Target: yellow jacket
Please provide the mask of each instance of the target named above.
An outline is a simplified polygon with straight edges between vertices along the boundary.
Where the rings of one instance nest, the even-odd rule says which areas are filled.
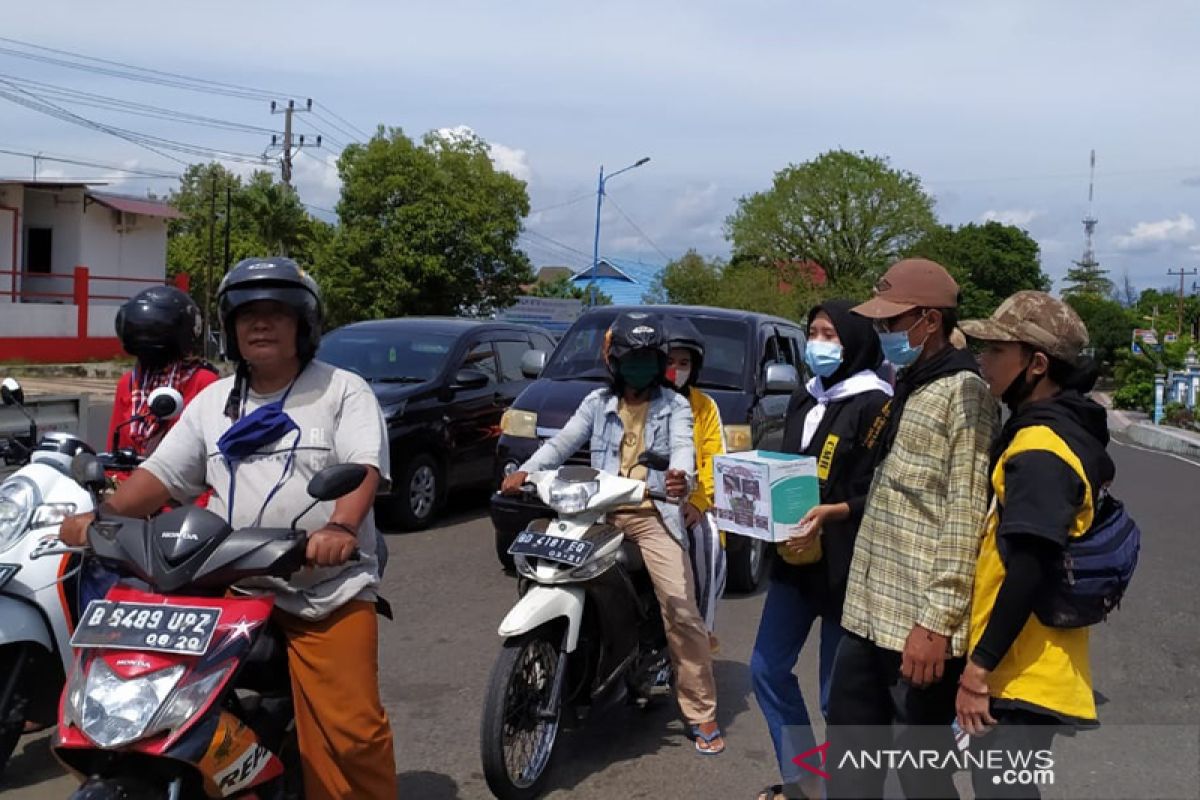
[[[688,501],[702,512],[706,512],[713,505],[714,491],[713,456],[725,453],[724,435],[719,410],[714,400],[709,396],[692,386],[688,396],[693,416],[693,426],[697,473],[697,485]]]

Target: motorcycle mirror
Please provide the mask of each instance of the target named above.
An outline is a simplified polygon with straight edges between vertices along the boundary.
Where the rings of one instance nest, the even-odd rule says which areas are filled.
[[[360,464],[341,464],[328,467],[322,470],[311,479],[307,488],[308,494],[318,501],[333,501],[355,490],[360,486],[367,475],[367,467]]]
[[[18,405],[23,405],[24,401],[24,394],[23,389],[15,378],[7,377],[0,384],[0,400],[5,406]]]
[[[163,421],[168,421],[176,418],[181,414],[184,406],[184,401],[180,392],[172,387],[163,386],[156,389],[151,392],[148,399],[148,406],[152,415]]]
[[[637,464],[644,466],[652,470],[659,471],[664,471],[670,468],[670,459],[669,455],[650,451],[645,451],[637,458]]]
[[[95,456],[89,453],[80,453],[73,458],[71,466],[71,474],[73,479],[81,485],[97,492],[104,488],[106,478],[103,466]]]

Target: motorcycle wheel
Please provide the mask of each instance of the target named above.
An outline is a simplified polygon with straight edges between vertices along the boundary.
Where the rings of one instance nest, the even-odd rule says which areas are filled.
[[[156,788],[140,782],[127,779],[101,779],[93,778],[88,780],[69,796],[68,800],[160,800],[166,795],[161,787]]]
[[[501,800],[530,800],[540,794],[548,777],[558,735],[562,713],[561,703],[545,715],[539,714],[550,698],[558,661],[558,644],[562,638],[549,626],[543,626],[527,634],[506,640],[493,668],[484,706],[481,730],[481,751],[485,778],[492,793]]]
[[[5,769],[24,731],[29,698],[22,685],[18,685],[16,690],[0,710],[0,777],[4,774]],[[0,648],[0,680],[10,675],[18,662],[19,651],[15,649],[21,645]]]

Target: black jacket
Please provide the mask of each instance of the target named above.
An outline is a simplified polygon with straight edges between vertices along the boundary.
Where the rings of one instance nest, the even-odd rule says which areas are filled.
[[[804,418],[817,402],[802,388],[794,394],[789,405],[782,449],[786,452],[817,457],[820,471],[827,472],[821,482],[821,503],[828,504],[847,502],[852,513],[848,519],[827,524],[821,538],[822,558],[814,564],[796,566],[787,563],[777,556],[773,574],[776,579],[796,582],[807,600],[825,617],[840,620],[855,540],[874,472],[875,457],[863,440],[889,398],[883,391],[867,392],[830,405],[807,449],[801,449]]]

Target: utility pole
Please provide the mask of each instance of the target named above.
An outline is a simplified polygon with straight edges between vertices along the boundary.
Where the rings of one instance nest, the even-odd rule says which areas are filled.
[[[313,103],[312,98],[307,98],[304,108],[297,108],[295,100],[289,99],[281,109],[276,101],[270,101],[271,114],[282,113],[284,116],[284,131],[281,142],[278,135],[272,134],[270,149],[279,148],[281,153],[281,173],[282,181],[290,190],[293,170],[292,163],[293,156],[301,148],[307,146],[304,134],[293,137],[293,115],[298,112],[311,112]],[[319,148],[322,143],[322,136],[317,135],[315,146]]]
[[[1184,282],[1185,276],[1194,276],[1200,273],[1195,267],[1190,272],[1183,269],[1176,271],[1168,270],[1168,275],[1172,277],[1178,275],[1180,279],[1178,302],[1178,322],[1176,332],[1179,336],[1183,334],[1183,327],[1184,299]]]
[[[210,208],[210,222],[208,256],[206,263],[205,276],[204,338],[206,348],[209,340],[211,328],[210,319],[212,300],[212,268],[215,255],[214,248],[216,204],[218,187],[218,175],[214,170],[213,177],[212,190]]]
[[[231,222],[231,211],[232,207],[231,202],[231,187],[227,182],[226,189],[226,202],[224,226],[224,253],[222,274],[224,274],[229,270],[230,264],[230,244]]]

